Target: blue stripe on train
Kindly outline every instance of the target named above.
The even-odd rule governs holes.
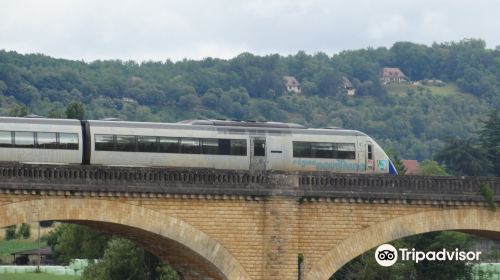
[[[389,174],[398,175],[398,173],[396,169],[391,160],[389,160]]]

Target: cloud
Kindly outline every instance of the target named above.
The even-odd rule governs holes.
[[[31,0],[4,0],[0,12],[0,48],[27,53],[42,53],[57,57],[88,60],[107,59],[159,60],[188,58],[199,59],[210,56],[214,57],[231,58],[242,52],[247,51],[261,55],[270,53],[293,54],[302,49],[309,53],[322,52],[330,54],[348,49],[383,46],[389,47],[396,41],[410,41],[427,44],[473,37],[485,39],[490,48],[500,44],[495,28],[500,25],[500,18],[496,14],[500,7],[500,2],[489,0],[467,1],[439,1],[423,0],[419,1],[365,0],[339,1],[313,0],[265,0],[243,1],[216,0],[210,1],[192,0],[176,1],[150,0],[140,1],[54,0],[39,1]]]

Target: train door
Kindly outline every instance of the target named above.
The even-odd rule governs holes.
[[[369,142],[366,142],[365,154],[366,164],[366,173],[373,172],[374,168],[374,147],[373,143],[368,141]]]
[[[287,155],[287,151],[285,147],[284,140],[287,136],[281,136],[277,137],[267,137],[267,151],[268,151],[266,167],[267,170],[287,170],[288,166],[285,159]]]
[[[266,159],[267,161],[266,152],[266,139],[263,137],[250,137],[250,170],[253,171],[262,171],[266,170]]]

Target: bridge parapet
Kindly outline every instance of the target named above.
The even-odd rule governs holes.
[[[486,201],[480,190],[481,186],[487,186],[494,192],[493,201],[500,201],[500,178],[496,177],[463,177],[441,176],[402,176],[380,175],[354,174],[337,174],[318,173],[314,174],[302,174],[299,179],[299,184],[301,189],[308,189],[304,196],[351,198],[382,199],[434,200],[451,201]]]
[[[494,193],[493,201],[500,202],[500,178],[492,177],[397,176],[357,174],[337,174],[322,172],[307,173],[291,172],[273,172],[251,173],[247,171],[200,169],[189,169],[142,167],[70,165],[13,164],[1,164],[0,169],[0,192],[61,192],[67,195],[85,192],[110,193],[118,194],[123,193],[201,195],[224,195],[262,197],[274,195],[296,197],[300,199],[318,198],[341,199],[388,200],[476,201],[485,202],[484,198],[480,191],[480,186],[488,186]]]

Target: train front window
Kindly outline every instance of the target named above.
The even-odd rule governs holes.
[[[33,144],[35,143],[34,138],[34,133],[32,132],[14,132],[15,145],[16,147],[25,148],[34,148],[35,145]]]
[[[372,160],[373,158],[372,145],[369,144],[367,148],[368,152],[368,156],[367,154],[368,160]]]
[[[56,133],[52,132],[38,132],[37,135],[37,140],[38,148],[45,149],[57,149],[57,140]]]
[[[0,131],[0,147],[11,147],[12,145],[12,133],[9,131]]]
[[[95,150],[98,151],[113,151],[114,149],[114,139],[113,135],[97,134],[95,136]]]
[[[76,150],[80,149],[79,148],[79,138],[77,133],[59,133],[59,149]]]

